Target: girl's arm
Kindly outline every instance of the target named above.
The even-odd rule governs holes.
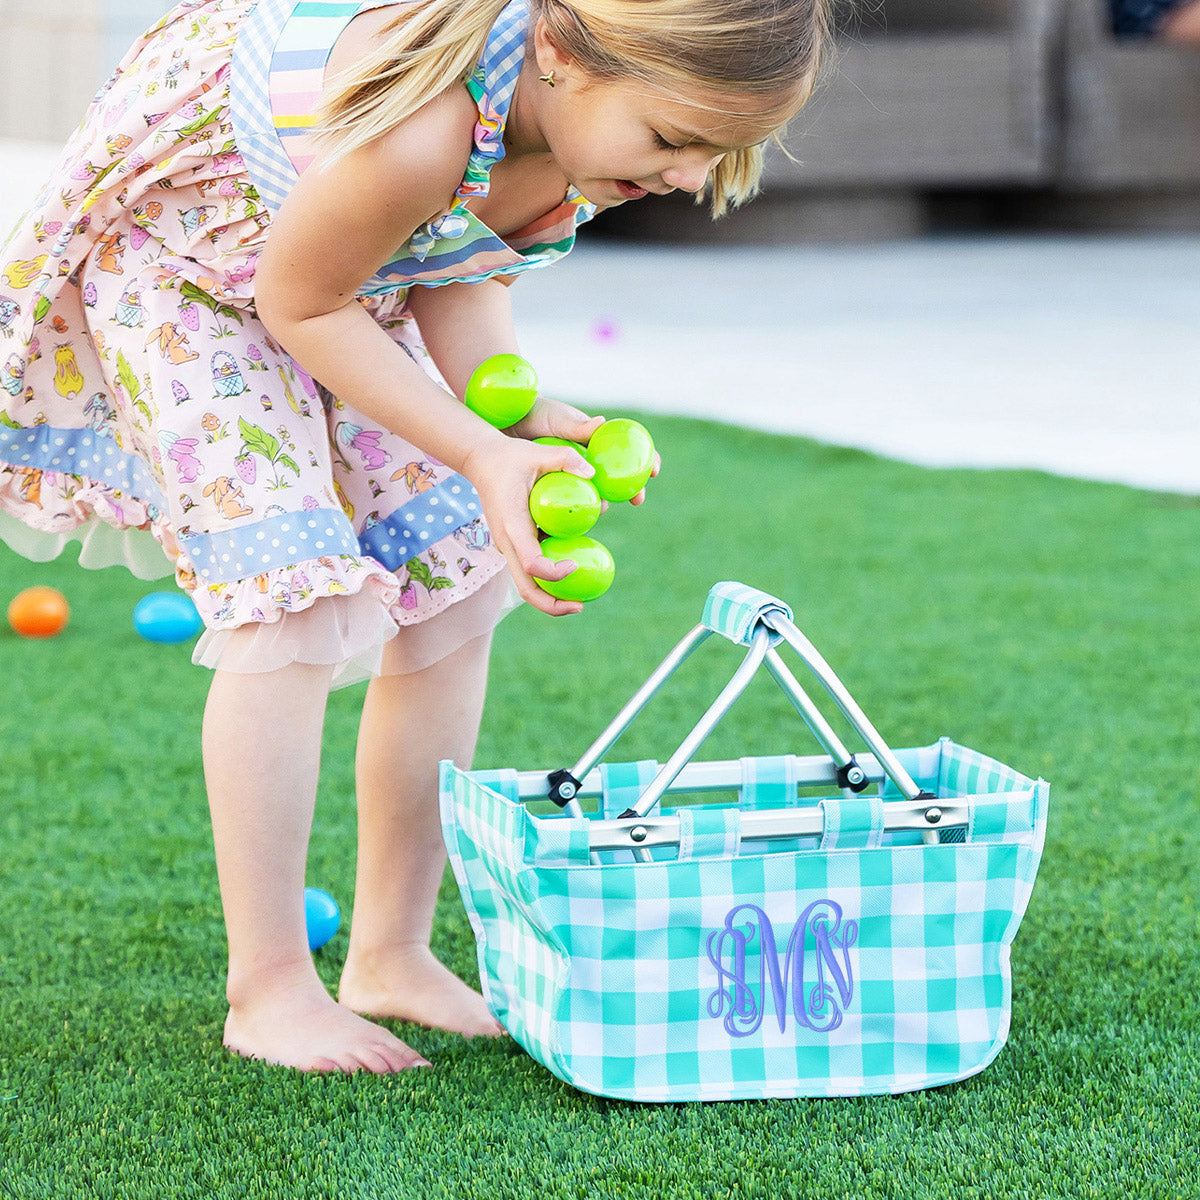
[[[464,474],[478,489],[495,543],[506,556],[522,597],[534,606],[556,615],[581,611],[580,604],[556,600],[536,586],[533,578],[562,579],[574,565],[553,562],[542,555],[528,510],[529,489],[540,475],[559,468],[590,476],[592,471],[581,455],[567,447],[547,447],[506,437],[473,414],[426,375],[356,301],[357,291],[425,221],[445,210],[464,172],[477,112],[466,89],[455,87],[432,101],[390,133],[321,170],[315,164],[301,176],[274,220],[255,274],[256,309],[266,328],[304,369],[350,406]]]
[[[436,365],[457,396],[463,396],[472,372],[482,360],[501,353],[520,354],[515,334],[509,288],[498,277],[477,283],[455,283],[435,288],[413,287],[407,303],[416,319],[422,338]],[[604,422],[604,417],[590,417],[573,406],[539,396],[530,415],[506,433],[530,439],[542,436],[557,436],[586,445],[595,429]]]
[[[388,135],[348,155],[324,171],[316,163],[300,177],[272,223],[255,275],[255,299],[258,316],[282,345],[310,373],[344,401],[457,469],[478,443],[489,441],[493,430],[456,404],[413,363],[356,301],[357,289],[403,245],[417,227],[444,209],[466,164],[466,153],[447,150],[465,143],[454,136],[458,115],[448,94],[433,101]]]
[[[509,290],[497,277],[477,283],[454,283],[437,287],[414,286],[409,293],[408,306],[415,318],[425,345],[441,373],[457,396],[462,397],[471,374],[480,362],[494,354],[518,353]]]
[[[409,298],[409,308],[416,318],[423,340],[442,374],[458,396],[462,396],[475,366],[486,358],[499,353],[519,353],[514,329],[509,287],[495,278],[474,284],[456,283],[436,288],[414,287]],[[606,419],[602,416],[591,417],[575,407],[540,395],[529,415],[505,433],[527,439],[553,435],[586,445],[595,431]],[[644,489],[630,500],[635,507],[645,501]],[[657,475],[662,461],[656,452],[653,475]]]

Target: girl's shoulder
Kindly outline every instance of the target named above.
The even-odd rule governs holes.
[[[479,109],[464,83],[453,85],[427,102],[391,133],[380,139],[382,149],[406,157],[421,149],[430,157],[423,166],[432,165],[432,160],[445,164],[452,174],[459,171],[454,187],[460,182],[471,153]],[[324,83],[327,88],[338,76],[377,48],[378,40],[387,26],[395,18],[397,5],[387,4],[361,12],[349,22],[332,48],[324,72]]]
[[[427,102],[397,126],[377,140],[376,151],[381,166],[393,173],[398,183],[414,186],[423,176],[429,183],[436,179],[439,188],[448,186],[452,194],[461,184],[470,159],[478,110],[465,85],[455,84]],[[447,197],[447,205],[453,202],[453,195]]]

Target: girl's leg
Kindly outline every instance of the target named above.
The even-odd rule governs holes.
[[[357,753],[358,831],[357,879],[349,950],[339,989],[339,1001],[358,1012],[402,1019],[466,1034],[498,1035],[504,1031],[488,1012],[483,998],[438,962],[429,947],[435,905],[446,862],[437,806],[438,762],[447,758],[467,768],[473,757],[483,707],[491,636],[488,632],[421,672],[380,676],[370,682],[362,720]]]
[[[1164,22],[1161,31],[1163,38],[1168,41],[1188,45],[1200,46],[1200,0],[1190,0],[1172,10]]]
[[[228,1012],[223,1043],[237,1053],[303,1069],[387,1072],[427,1063],[390,1033],[334,1002],[317,975],[307,944],[303,897],[304,871],[318,776],[322,730],[331,668],[297,664],[258,675],[216,671],[210,691],[203,724],[203,751],[220,887],[229,943]]]

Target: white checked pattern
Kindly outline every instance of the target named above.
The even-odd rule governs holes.
[[[528,16],[527,0],[513,0],[503,10],[494,27],[484,51],[477,77],[491,81],[493,107],[502,112],[507,112],[524,57]]]
[[[631,1100],[667,1101],[891,1093],[945,1084],[980,1071],[996,1056],[1008,1036],[1011,1001],[1009,948],[1029,899],[1045,836],[1048,786],[945,739],[933,746],[898,752],[906,763],[924,768],[917,781],[946,798],[964,793],[943,785],[950,779],[970,787],[971,833],[960,844],[878,843],[878,802],[866,795],[848,803],[862,809],[839,823],[835,847],[766,852],[736,840],[738,810],[699,805],[687,822],[693,834],[704,829],[706,857],[677,857],[674,848],[655,849],[653,862],[589,864],[586,818],[533,818],[495,774],[465,772],[443,762],[439,803],[451,862],[476,935],[485,995],[493,1011],[525,1049],[561,1078],[586,1091]]]

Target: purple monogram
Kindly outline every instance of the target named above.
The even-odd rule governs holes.
[[[768,980],[780,1031],[785,1031],[790,988],[791,1009],[797,1024],[822,1033],[838,1028],[854,993],[849,951],[857,939],[858,922],[844,919],[839,904],[823,898],[810,904],[793,926],[781,967],[774,931],[766,913],[754,904],[739,904],[729,911],[722,929],[708,935],[707,956],[719,975],[718,985],[708,999],[709,1016],[722,1018],[725,1031],[734,1037],[747,1037],[759,1028],[765,1011]],[[756,990],[747,979],[748,960],[753,954],[757,934],[758,982]],[[806,985],[806,970],[815,969],[815,979]]]

